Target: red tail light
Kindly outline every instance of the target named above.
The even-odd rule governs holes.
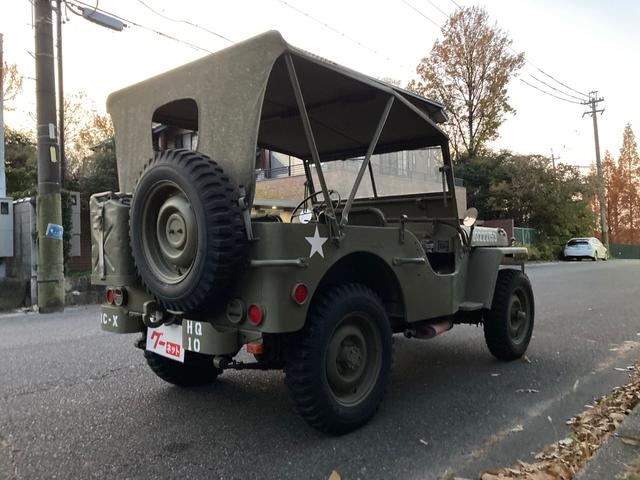
[[[292,297],[295,302],[300,305],[304,303],[307,299],[308,295],[308,289],[306,285],[302,283],[297,283],[294,287],[292,291]]]
[[[113,306],[115,297],[114,291],[112,288],[107,288],[106,293],[106,301]]]
[[[248,317],[251,324],[257,326],[261,324],[263,320],[263,314],[262,310],[260,306],[256,304],[253,304],[249,306],[247,313]]]

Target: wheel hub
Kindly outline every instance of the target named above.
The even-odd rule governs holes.
[[[198,231],[194,212],[190,203],[184,192],[174,182],[160,182],[147,196],[147,211],[143,220],[143,242],[147,251],[147,260],[155,275],[168,284],[174,284],[183,280],[191,269],[195,261],[198,250]]]
[[[529,323],[528,308],[525,300],[521,296],[518,291],[511,296],[508,327],[511,339],[516,343],[520,342],[526,335]]]
[[[342,347],[337,359],[337,362],[343,374],[352,373],[350,374],[356,373],[362,365],[363,353],[358,346],[347,340],[342,343]]]
[[[368,318],[354,317],[346,317],[334,332],[328,346],[326,362],[326,368],[327,380],[333,396],[336,401],[344,405],[353,405],[365,398],[375,383],[381,364],[381,339],[377,330],[373,329]]]

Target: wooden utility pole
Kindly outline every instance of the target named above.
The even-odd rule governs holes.
[[[38,306],[41,313],[55,312],[64,310],[63,234],[61,205],[60,168],[56,128],[57,124],[54,67],[52,18],[51,0],[34,0],[36,80],[37,122],[38,190],[37,201],[37,266]]]
[[[608,231],[606,205],[606,198],[602,167],[601,162],[599,140],[597,118],[597,113],[603,113],[605,109],[597,109],[597,104],[605,100],[598,96],[596,91],[589,92],[589,100],[582,103],[591,107],[590,110],[583,113],[583,117],[590,114],[593,120],[596,161],[596,171],[598,179],[597,186],[598,199],[600,207],[600,224],[603,244],[609,249]]]
[[[56,43],[57,53],[57,71],[58,93],[58,131],[59,141],[60,163],[61,176],[60,181],[61,187],[64,187],[66,170],[65,140],[64,129],[64,99],[63,76],[62,41],[62,0],[56,0],[56,31],[57,39]]]

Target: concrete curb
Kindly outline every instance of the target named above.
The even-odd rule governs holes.
[[[597,480],[623,478],[625,473],[625,466],[640,459],[640,445],[631,445],[622,441],[625,437],[632,440],[635,444],[635,438],[640,442],[640,407],[636,407],[616,430],[614,434],[597,450],[593,457],[586,466],[575,478],[577,480]]]

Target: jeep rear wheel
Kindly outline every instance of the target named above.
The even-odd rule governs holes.
[[[525,352],[531,339],[534,323],[534,300],[531,285],[528,278],[523,272],[513,269],[499,270],[491,309],[484,316],[484,334],[487,345],[491,353],[498,359],[508,361],[520,358]]]
[[[213,357],[208,355],[204,355],[188,351],[185,352],[185,362],[181,363],[176,361],[145,350],[144,355],[148,365],[155,374],[163,380],[174,385],[184,387],[211,384],[222,371],[214,367],[213,362]]]
[[[385,310],[378,297],[365,286],[358,284],[349,284],[332,288],[319,294],[312,306],[300,339],[295,344],[285,369],[287,386],[296,411],[312,426],[326,433],[341,434],[354,430],[368,421],[378,409],[384,395],[390,376],[392,357],[392,340],[390,327]]]
[[[238,191],[229,178],[215,162],[202,154],[186,150],[167,150],[156,154],[141,175],[133,194],[130,213],[131,247],[136,268],[143,282],[161,305],[172,310],[193,311],[213,303],[225,292],[245,252],[246,240],[241,210],[238,204]]]

